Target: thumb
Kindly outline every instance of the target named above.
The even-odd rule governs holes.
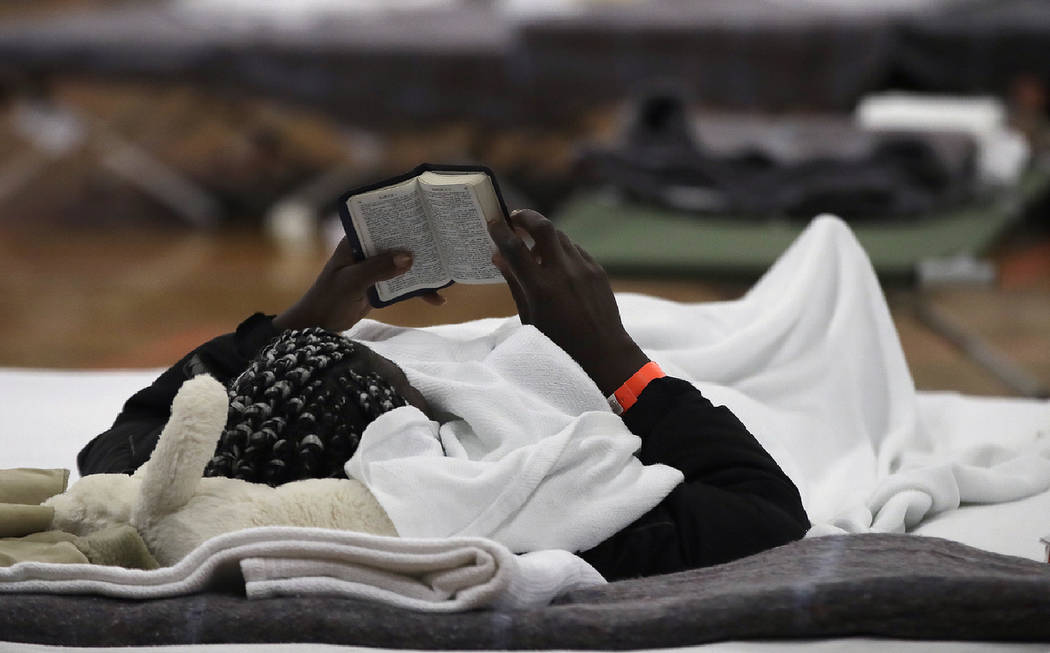
[[[403,273],[410,269],[413,261],[411,252],[403,251],[392,251],[376,255],[346,268],[344,274],[349,275],[353,283],[365,287],[373,285],[377,282],[387,280]]]

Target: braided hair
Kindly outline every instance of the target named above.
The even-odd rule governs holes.
[[[228,387],[230,402],[227,423],[213,456],[203,475],[232,477],[273,486],[306,478],[345,477],[344,464],[354,453],[366,426],[378,416],[408,402],[384,379],[374,372],[360,373],[349,365],[359,352],[360,345],[338,334],[319,328],[286,331],[266,347]]]

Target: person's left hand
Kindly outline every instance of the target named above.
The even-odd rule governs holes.
[[[579,246],[574,243],[544,216],[532,210],[518,210],[511,214],[508,221],[498,219],[488,223],[489,232],[499,251],[492,260],[506,280],[523,324],[532,324],[571,356],[594,381],[603,394],[608,396],[650,360],[623,327],[616,300],[604,269]],[[526,235],[535,242],[530,250],[522,237]]]
[[[273,322],[278,329],[295,329],[315,326],[338,332],[348,329],[368,314],[371,309],[367,294],[368,289],[377,282],[387,280],[402,274],[411,268],[412,256],[409,252],[394,251],[383,253],[364,260],[355,260],[348,240],[344,237],[341,241],[313,284],[295,304],[276,317]],[[446,300],[435,291],[422,296],[423,300],[433,305],[442,305]]]

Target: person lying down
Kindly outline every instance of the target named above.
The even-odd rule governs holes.
[[[610,580],[665,573],[722,563],[802,538],[811,526],[797,488],[748,430],[726,407],[713,405],[689,382],[667,376],[647,357],[622,326],[619,310],[603,268],[537,211],[523,210],[488,226],[498,251],[492,260],[506,279],[523,325],[532,325],[578,364],[642,445],[633,455],[644,465],[665,465],[680,471],[682,480],[642,514],[634,514],[606,540],[577,553]],[[306,478],[343,477],[368,426],[380,416],[408,405],[437,421],[448,416],[432,409],[396,363],[342,334],[370,312],[366,290],[377,282],[395,277],[412,267],[410,253],[392,252],[358,261],[344,238],[304,297],[277,316],[251,315],[232,332],[200,345],[127,401],[111,428],[84,446],[77,458],[80,474],[131,473],[147,461],[170,414],[172,400],[184,380],[208,373],[228,387],[230,405],[227,424],[204,475],[229,477],[274,486]],[[561,514],[550,514],[551,528],[581,519],[579,502],[566,501]],[[422,299],[436,305],[445,301],[434,292]],[[522,239],[525,233],[536,243],[530,250]]]

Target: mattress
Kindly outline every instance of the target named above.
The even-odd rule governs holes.
[[[916,392],[883,296],[865,252],[841,220],[819,217],[742,299],[726,303],[682,304],[640,295],[618,295],[623,325],[653,359],[735,413],[798,486],[813,526],[807,538],[721,565],[570,590],[543,607],[441,613],[406,610],[358,596],[298,593],[280,597],[246,598],[237,567],[189,593],[142,601],[84,592],[84,586],[0,585],[0,641],[54,645],[127,646],[296,643],[390,649],[473,650],[572,650],[677,649],[764,639],[777,647],[788,641],[817,639],[829,646],[856,647],[856,637],[878,637],[924,649],[927,642],[1050,642],[1050,570],[1039,537],[1046,534],[1050,492],[1050,402]],[[96,372],[0,370],[0,439],[5,465],[73,468],[78,448],[109,424],[124,399],[155,377],[157,370]],[[364,320],[348,332],[418,374],[426,356],[440,347],[492,350],[493,334],[530,328],[494,319],[413,331]],[[36,566],[12,567],[13,581],[33,574]]]
[[[135,601],[93,595],[7,594],[0,596],[0,639],[50,644],[77,643],[98,646],[275,642],[302,642],[405,649],[462,650],[616,650],[678,647],[738,639],[838,637],[863,635],[928,639],[1050,641],[1050,592],[1050,565],[1020,558],[993,554],[947,540],[909,535],[871,533],[809,538],[722,565],[569,591],[547,607],[508,611],[479,610],[452,614],[414,612],[360,599],[300,595],[249,601],[237,592],[214,589],[184,596]]]
[[[354,601],[314,598],[248,601],[240,595],[219,592],[142,603],[88,596],[8,595],[0,598],[0,642],[9,651],[49,650],[31,643],[151,646],[150,650],[202,650],[200,642],[221,650],[262,650],[257,644],[305,638],[294,649],[282,644],[280,650],[381,650],[391,648],[765,651],[805,647],[806,650],[989,650],[993,641],[966,643],[954,640],[983,637],[994,641],[996,650],[1044,650],[1046,645],[1002,642],[1019,636],[1050,641],[1050,569],[1038,537],[1044,534],[1050,512],[1050,491],[1004,505],[966,506],[933,518],[916,530],[927,539],[908,535],[851,535],[807,540],[722,566],[675,575],[609,584],[595,593],[574,593],[560,599],[557,605],[527,614],[476,612],[453,616],[417,615]],[[125,398],[150,382],[159,370],[93,371],[0,370],[0,391],[6,399],[0,407],[5,466],[74,467],[77,449],[98,431],[105,430]],[[1039,419],[1046,408],[1023,400],[971,399],[948,393],[927,394],[921,397],[930,419],[946,415],[967,419],[967,409],[987,419]],[[969,596],[970,608],[979,617],[934,628],[906,617],[916,610]],[[868,585],[859,603],[851,586],[859,580]],[[911,587],[901,584],[907,576],[923,575],[925,580]],[[815,585],[808,580],[823,569],[829,580]],[[1005,577],[975,575],[975,569],[994,569]],[[984,610],[988,592],[996,592],[996,602]],[[785,597],[795,597],[796,606],[788,611]],[[1046,621],[1047,633],[1030,630]],[[151,648],[163,644],[186,644],[175,647]],[[962,559],[971,567],[954,567]]]
[[[70,484],[77,478],[75,455],[83,444],[109,427],[127,397],[148,384],[160,373],[160,369],[93,371],[0,368],[0,395],[6,399],[0,405],[0,440],[4,453],[4,467],[67,468],[71,470]],[[1038,538],[1050,532],[1050,491],[1017,501],[991,505],[964,505],[960,509],[938,515],[919,526],[916,533],[951,539],[992,552],[1045,561],[1047,556]],[[965,397],[954,393],[920,393],[929,419],[939,419],[948,414],[969,421],[983,419],[993,422],[1014,418],[1039,423],[1046,410],[1039,402],[1018,399]]]

